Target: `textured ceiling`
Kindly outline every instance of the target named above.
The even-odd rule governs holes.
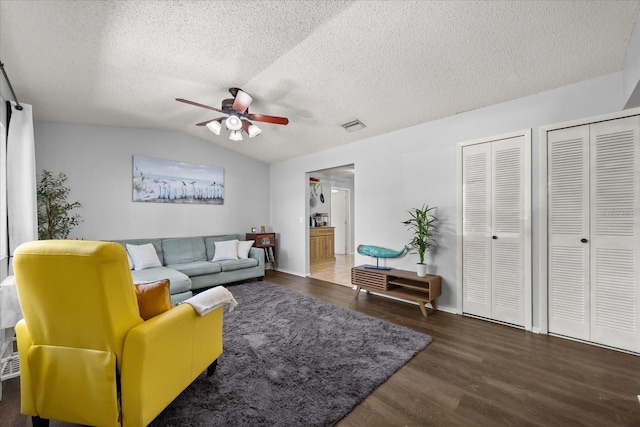
[[[268,2],[246,1],[0,1],[0,56],[20,101],[33,104],[35,120],[178,130],[267,162],[282,160],[618,71],[622,68],[640,5],[640,1],[379,1],[276,1]],[[176,102],[179,97],[218,107],[222,99],[229,98],[228,87],[240,87],[254,97],[250,112],[289,117],[289,126],[262,124],[263,133],[257,138],[231,142],[224,130],[221,137],[193,124],[218,117],[218,113]],[[364,130],[348,133],[339,124],[357,118],[367,124]]]

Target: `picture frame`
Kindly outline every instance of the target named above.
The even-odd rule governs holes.
[[[182,204],[213,205],[223,205],[225,196],[224,185],[224,168],[156,158],[138,155],[134,155],[132,165],[132,202]]]

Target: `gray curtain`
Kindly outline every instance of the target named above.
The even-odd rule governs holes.
[[[5,141],[3,130],[0,151],[0,165],[2,181],[0,185],[0,220],[2,224],[0,228],[2,238],[0,242],[0,257],[2,257],[3,270],[8,274],[12,274],[11,257],[16,247],[27,241],[37,240],[37,211],[36,188],[35,155],[32,105],[21,103],[22,110],[17,110],[15,102],[7,102],[7,108],[9,112],[7,136]]]

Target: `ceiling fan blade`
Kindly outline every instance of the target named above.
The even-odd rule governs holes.
[[[258,114],[247,114],[246,117],[251,120],[275,124],[286,125],[290,122],[288,119],[284,117],[273,116]]]
[[[211,110],[223,113],[225,112],[221,110],[220,109],[202,104],[184,99],[180,98],[176,98],[176,102],[177,101],[192,105]]]
[[[238,88],[235,98],[234,102],[232,107],[241,113],[245,112],[253,100],[253,98],[245,92],[239,89]]]
[[[249,130],[250,122],[247,120],[242,120],[242,129],[243,129],[245,133],[249,134]]]
[[[224,118],[225,119],[224,117],[220,117],[218,118],[206,121],[199,123],[196,124],[196,126],[205,126],[209,123],[215,121],[221,122]]]

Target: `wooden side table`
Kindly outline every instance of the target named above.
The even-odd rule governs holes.
[[[265,255],[265,264],[271,264],[271,268],[275,270],[275,265],[276,261],[275,257],[276,243],[276,233],[246,233],[246,240],[254,240],[253,246],[259,248],[263,248]]]
[[[427,275],[424,277],[420,277],[414,272],[398,269],[382,270],[365,268],[364,266],[352,267],[351,274],[351,283],[356,286],[355,295],[357,299],[361,289],[368,291],[373,291],[385,295],[393,296],[400,299],[414,301],[418,303],[424,317],[428,316],[425,303],[431,303],[433,309],[437,310],[435,299],[441,295],[441,277],[436,275]]]

